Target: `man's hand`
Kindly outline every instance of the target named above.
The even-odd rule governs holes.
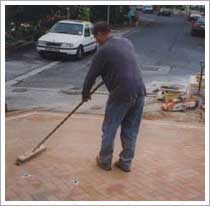
[[[82,101],[84,102],[88,102],[86,101],[91,100],[91,98],[90,94],[83,94],[82,97]]]

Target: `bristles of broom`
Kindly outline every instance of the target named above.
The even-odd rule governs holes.
[[[32,151],[23,155],[19,156],[16,160],[15,164],[18,165],[20,165],[29,160],[33,158],[37,155],[44,151],[45,149],[46,151],[46,146],[42,145],[34,151]]]
[[[25,162],[31,159],[46,149],[46,147],[42,145],[53,135],[51,134],[53,134],[66,122],[68,118],[72,116],[76,111],[76,110],[80,108],[80,106],[86,101],[82,100],[65,118],[42,140],[30,153],[23,155],[19,156],[16,160],[16,165],[20,165]],[[91,92],[90,95],[94,94],[95,91],[104,84],[103,81],[97,85]]]

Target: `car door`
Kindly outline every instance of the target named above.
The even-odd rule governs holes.
[[[87,52],[93,50],[95,47],[96,46],[95,39],[92,33],[89,25],[85,25],[84,34],[84,46],[83,44],[84,48],[84,51]]]
[[[92,50],[96,49],[97,45],[96,39],[95,38],[93,34],[93,24],[89,24],[89,26],[91,34],[91,41],[92,39],[91,46],[91,50]]]

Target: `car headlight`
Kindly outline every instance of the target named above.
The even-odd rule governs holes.
[[[64,48],[70,48],[74,46],[73,44],[69,43],[63,43],[62,46]]]
[[[46,42],[41,40],[38,40],[37,43],[38,46],[46,46]]]

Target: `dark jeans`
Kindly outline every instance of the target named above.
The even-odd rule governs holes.
[[[114,146],[114,142],[116,133],[119,126],[121,125],[121,134],[120,134],[122,146],[122,150],[120,154],[120,161],[124,166],[129,167],[134,156],[135,150],[136,140],[140,124],[142,118],[144,103],[144,96],[141,96],[133,98],[128,102],[112,102],[108,101],[106,106],[104,122],[103,121],[102,131],[103,131],[101,148],[100,153],[100,159],[102,163],[107,164],[111,164]]]

